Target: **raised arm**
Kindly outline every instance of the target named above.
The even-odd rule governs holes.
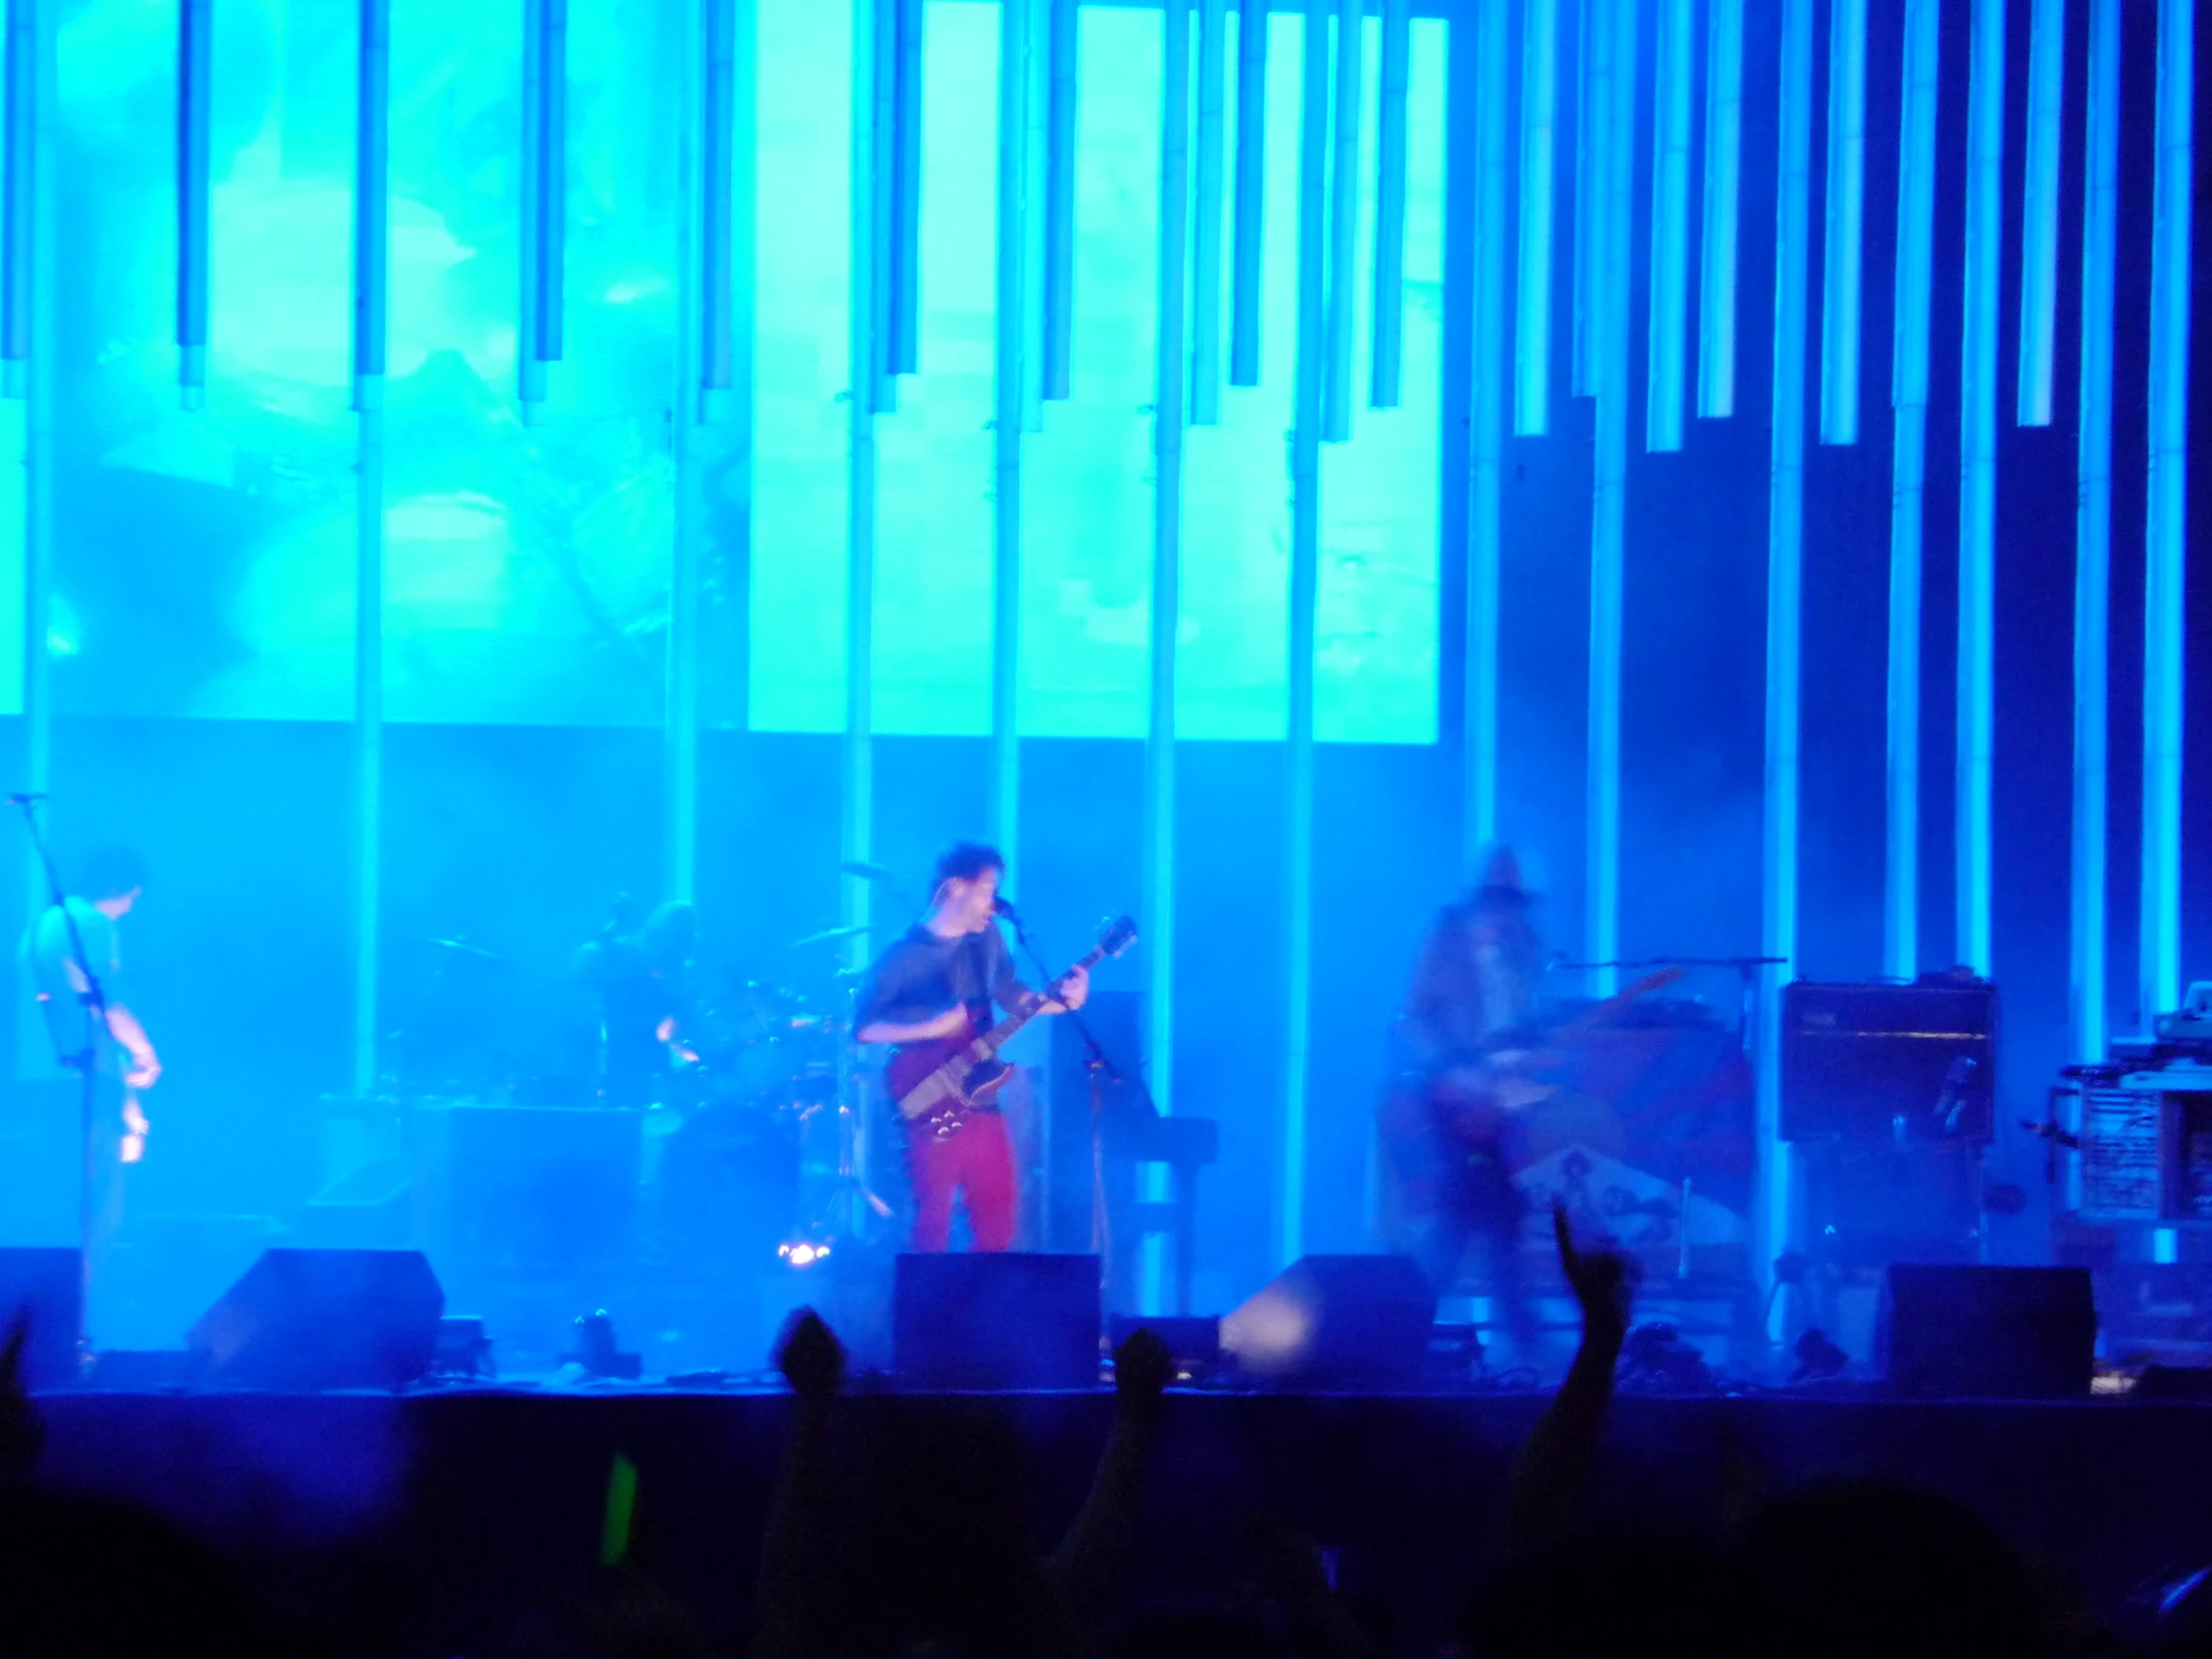
[[[830,1649],[831,1609],[837,1592],[832,1563],[837,1532],[830,1467],[830,1431],[835,1397],[842,1381],[845,1359],[840,1343],[811,1308],[798,1314],[778,1357],[793,1393],[790,1434],[763,1541],[753,1659],[800,1659]]]
[[[1110,1435],[1083,1508],[1047,1569],[1065,1609],[1081,1628],[1092,1628],[1109,1609],[1126,1579],[1135,1552],[1139,1495],[1161,1419],[1165,1387],[1174,1376],[1174,1361],[1164,1342],[1148,1330],[1139,1330],[1115,1351],[1116,1411]]]
[[[1627,1329],[1627,1284],[1624,1260],[1610,1249],[1583,1251],[1576,1247],[1564,1205],[1554,1198],[1553,1225],[1562,1268],[1582,1313],[1581,1342],[1566,1380],[1515,1458],[1498,1520],[1495,1542],[1501,1552],[1517,1552],[1553,1541],[1567,1526],[1584,1490],[1613,1392],[1616,1370]]]

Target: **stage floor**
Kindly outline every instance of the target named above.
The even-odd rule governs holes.
[[[638,1547],[652,1575],[728,1629],[741,1629],[789,1402],[766,1386],[712,1391],[597,1384],[577,1387],[462,1386],[395,1395],[66,1391],[39,1396],[48,1436],[42,1471],[54,1483],[129,1497],[164,1511],[251,1564],[257,1578],[303,1615],[377,1618],[382,1604],[424,1595],[457,1625],[407,1634],[453,1651],[492,1639],[468,1620],[581,1583],[597,1556],[610,1462],[620,1452],[638,1467]],[[1967,1500],[2019,1547],[2063,1564],[2096,1605],[2110,1606],[2152,1576],[2212,1560],[2212,1406],[2143,1402],[1924,1402],[1770,1393],[1681,1397],[1626,1394],[1616,1402],[1591,1504],[1593,1519],[1711,1527],[1731,1458],[1776,1490],[1818,1475],[1886,1475]],[[1464,1583],[1505,1467],[1548,1396],[1531,1391],[1381,1396],[1194,1391],[1174,1394],[1148,1495],[1139,1587],[1149,1595],[1218,1594],[1236,1583],[1247,1565],[1240,1522],[1257,1514],[1285,1517],[1341,1553],[1347,1571],[1402,1607],[1409,1631],[1431,1627]],[[984,1395],[1019,1436],[1036,1536],[1053,1540],[1075,1512],[1111,1418],[1110,1392]],[[844,1432],[851,1447],[928,1421],[929,1395],[861,1393],[848,1402]]]

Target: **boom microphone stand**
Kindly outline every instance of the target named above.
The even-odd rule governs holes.
[[[44,875],[50,905],[61,912],[73,961],[84,987],[79,995],[83,1018],[83,1046],[73,1054],[62,1049],[58,1021],[46,1021],[58,1064],[78,1074],[80,1115],[78,1351],[81,1359],[88,1337],[95,1175],[93,1134],[97,1112],[97,1065],[101,1033],[107,1029],[107,1003],[104,989],[92,965],[74,914],[69,910],[59,874],[36,819],[35,804],[44,797],[38,794],[17,794],[6,797],[6,805],[19,809],[29,840]],[[42,916],[32,921],[34,947]],[[40,990],[41,1001],[52,993]]]
[[[1132,1081],[1113,1062],[1079,1011],[1069,1007],[1063,1015],[1078,1034],[1086,1050],[1085,1066],[1089,1081],[1092,1184],[1092,1244],[1101,1261],[1102,1289],[1111,1282],[1112,1238],[1104,1184],[1103,1149],[1103,1091],[1106,1084],[1126,1085]],[[1013,907],[1003,903],[999,912],[1011,927],[1018,943],[1046,987],[1055,983]],[[1158,1117],[1160,1112],[1141,1074],[1133,1083],[1144,1104]]]

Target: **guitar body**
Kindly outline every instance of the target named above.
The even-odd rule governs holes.
[[[1566,1054],[1636,1000],[1680,977],[1680,969],[1665,969],[1646,976],[1559,1026],[1516,1033],[1491,1052],[1465,1065],[1402,1073],[1387,1087],[1379,1111],[1378,1129],[1390,1181],[1384,1191],[1384,1237],[1393,1239],[1446,1204],[1456,1170],[1475,1157],[1502,1157],[1510,1168],[1526,1154],[1528,1111],[1562,1094]]]
[[[985,1029],[970,1005],[963,1031],[953,1036],[903,1045],[894,1052],[885,1069],[885,1084],[910,1134],[926,1133],[941,1141],[959,1130],[966,1114],[985,1103],[1010,1078],[1012,1069],[995,1057],[1003,1046],[1048,1004],[1050,987],[996,1024]],[[1075,965],[1086,970],[1108,957],[1118,956],[1137,940],[1136,926],[1126,915],[1110,925],[1096,947]]]
[[[988,1101],[1010,1080],[1011,1068],[980,1050],[972,1012],[967,1030],[960,1035],[905,1045],[895,1051],[885,1068],[885,1083],[910,1131],[945,1139],[959,1130],[967,1113]]]

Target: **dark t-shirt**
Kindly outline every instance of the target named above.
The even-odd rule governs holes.
[[[652,1097],[658,1078],[668,1071],[669,1047],[659,1033],[664,1021],[685,1022],[689,1009],[687,963],[657,960],[635,934],[585,945],[576,965],[577,976],[598,990],[602,1005],[603,1081],[610,1102],[637,1105]]]
[[[1027,994],[996,925],[978,933],[944,938],[917,924],[892,945],[874,963],[860,999],[858,1023],[861,1028],[878,1022],[903,1025],[924,1023],[957,1004],[967,1006],[979,1020],[987,1020],[992,1000],[1011,1012]]]

